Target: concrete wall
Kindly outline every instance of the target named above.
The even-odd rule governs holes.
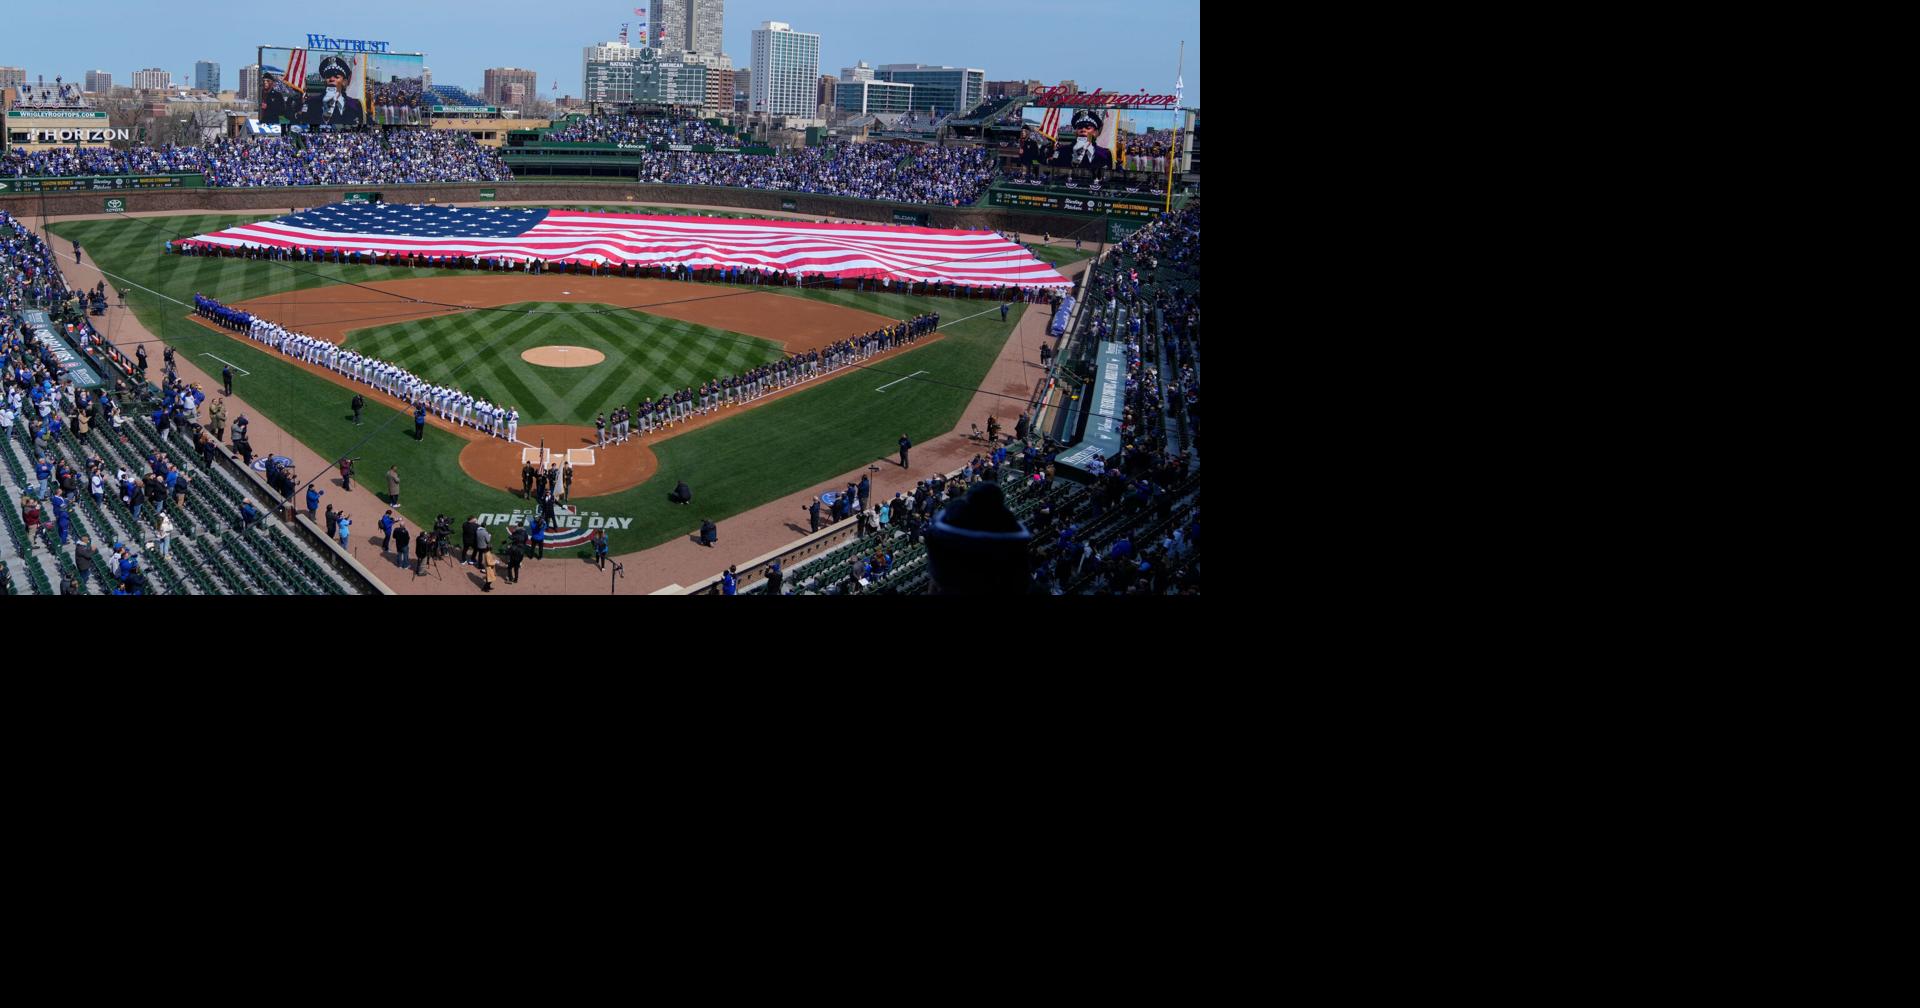
[[[892,223],[895,210],[928,214],[930,226],[942,228],[1008,230],[1068,234],[1088,224],[1089,218],[985,207],[952,208],[795,193],[703,186],[674,186],[618,182],[523,182],[263,188],[223,188],[0,195],[0,208],[18,216],[60,216],[103,213],[107,197],[125,201],[126,212],[139,213],[169,210],[235,211],[279,211],[339,202],[347,192],[379,191],[387,202],[480,203],[480,189],[494,189],[497,201],[529,201],[606,204],[632,202],[638,205],[690,204],[781,212],[786,200],[796,204],[791,213]]]

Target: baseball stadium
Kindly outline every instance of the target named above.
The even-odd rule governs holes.
[[[8,145],[0,162],[0,348],[4,368],[0,480],[9,498],[0,569],[11,595],[1199,594],[1200,314],[1198,113],[1139,95],[1057,88],[976,97],[939,115],[858,116],[799,128],[768,114],[653,91],[533,117],[425,78],[420,55],[312,46],[257,46],[256,101],[191,143],[150,144],[93,126],[101,99],[70,86],[6,88]]]

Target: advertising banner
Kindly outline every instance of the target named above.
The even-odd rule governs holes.
[[[16,178],[0,178],[0,195],[19,193],[51,193],[96,190],[205,188],[204,176],[198,173],[181,173],[167,175]]]
[[[1163,204],[1154,193],[1130,195],[1122,197],[1091,195],[1082,196],[1047,190],[1024,191],[994,185],[990,190],[988,203],[992,205],[1053,212],[1058,211],[1085,214],[1109,214],[1152,220],[1162,212]]]
[[[77,388],[94,389],[104,387],[105,383],[80,353],[61,338],[47,313],[38,309],[21,312],[20,317],[33,334],[34,342],[43,347],[59,369],[62,378],[71,379]]]
[[[261,94],[258,119],[263,124],[299,124],[305,126],[360,126],[368,123],[410,125],[423,121],[423,54],[372,52],[338,52],[318,49],[262,47],[258,50]]]
[[[25,131],[24,142],[29,144],[106,143],[117,140],[126,141],[131,138],[131,128],[88,127],[84,128],[30,129]],[[22,131],[10,131],[11,142],[21,142],[16,135]]]

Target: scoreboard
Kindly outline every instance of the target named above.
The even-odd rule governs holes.
[[[1092,215],[1110,214],[1147,220],[1156,219],[1161,213],[1164,205],[1159,194],[1085,195],[1055,190],[1028,190],[995,186],[989,192],[989,205],[1040,211],[1078,213]]]

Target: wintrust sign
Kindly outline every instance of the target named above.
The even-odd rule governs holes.
[[[388,52],[389,43],[385,41],[377,41],[350,39],[337,39],[321,34],[309,34],[306,48],[338,51],[384,53]]]

